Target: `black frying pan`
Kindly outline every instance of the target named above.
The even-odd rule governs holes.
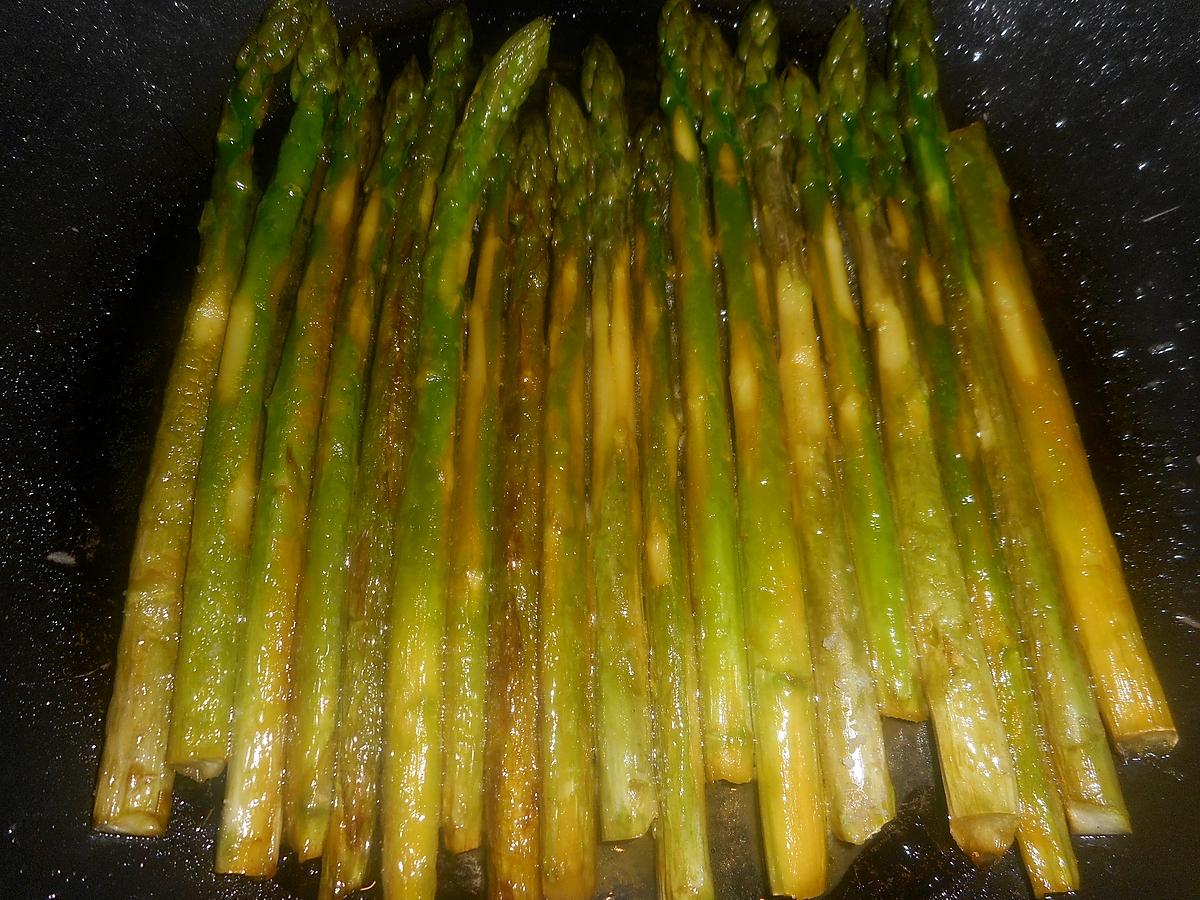
[[[136,512],[166,374],[186,302],[216,123],[237,46],[259,15],[262,0],[9,1],[0,22],[0,566],[0,895],[8,897],[311,897],[312,874],[287,863],[277,882],[259,884],[210,874],[219,789],[179,780],[169,836],[153,841],[95,835],[87,823]],[[1166,899],[1200,897],[1195,863],[1200,844],[1200,365],[1200,8],[1192,0],[976,0],[936,4],[950,123],[985,116],[1014,189],[1048,326],[1058,349],[1150,647],[1173,705],[1182,740],[1171,758],[1127,763],[1121,773],[1135,829],[1133,837],[1078,841],[1085,897]],[[1029,895],[1016,854],[979,874],[952,848],[939,795],[921,761],[928,748],[920,734],[899,733],[901,814],[853,863],[834,895],[842,897],[1016,898]],[[485,50],[534,12],[557,12],[556,53],[567,81],[586,35],[602,31],[632,70],[652,59],[656,6],[623,1],[534,3],[476,3],[477,43]],[[715,871],[721,898],[761,896],[756,837],[743,790],[715,790],[709,800]],[[386,73],[423,45],[434,2],[343,0],[333,5],[347,37],[367,28],[378,37]],[[811,67],[843,9],[841,0],[804,0],[784,5],[788,51]],[[653,897],[651,847],[643,841],[605,853],[601,885],[613,897]],[[445,896],[472,897],[479,889],[478,859],[444,867]],[[864,11],[878,51],[887,4],[871,0]]]

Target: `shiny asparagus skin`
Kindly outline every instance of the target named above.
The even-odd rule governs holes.
[[[350,571],[346,604],[347,620],[336,754],[334,801],[323,867],[321,892],[325,896],[343,896],[364,886],[377,839],[379,764],[383,738],[384,667],[392,588],[394,522],[410,457],[414,411],[418,323],[421,316],[421,266],[438,179],[468,88],[473,37],[466,10],[455,4],[436,18],[429,40],[430,75],[425,87],[424,110],[405,163],[373,354],[350,536]]]
[[[597,791],[593,757],[594,739],[591,704],[594,642],[587,572],[586,471],[587,448],[586,387],[590,238],[586,204],[591,193],[593,156],[582,111],[567,89],[552,83],[548,100],[549,142],[556,180],[543,441],[543,492],[540,689],[540,744],[542,775],[542,890],[547,898],[589,898],[595,885]]]
[[[815,89],[804,73],[792,66],[785,79],[783,105],[785,123],[797,141],[797,171],[804,222],[809,235],[807,262],[819,321],[837,434],[843,455],[841,489],[860,588],[879,706],[883,714],[915,721],[928,715],[921,689],[919,664],[910,627],[910,605],[906,590],[899,538],[871,386],[872,373],[867,346],[847,268],[837,215],[828,184],[829,166]]]
[[[166,759],[185,566],[190,535],[195,482],[212,387],[216,374],[230,301],[242,268],[255,197],[252,167],[253,142],[280,71],[289,64],[308,26],[307,6],[297,0],[276,0],[241,50],[236,61],[237,77],[225,105],[217,135],[214,175],[200,226],[200,259],[179,345],[165,391],[164,404],[139,513],[112,694],[94,804],[93,824],[98,830],[144,836],[163,834],[169,814],[174,774]]]
[[[385,897],[433,897],[435,891],[442,778],[441,741],[441,674],[448,564],[448,519],[463,338],[462,307],[472,248],[471,236],[478,216],[487,171],[504,134],[546,62],[550,23],[538,18],[511,36],[484,67],[455,134],[437,191],[423,263],[421,317],[411,458],[406,468],[394,539],[395,558],[384,701],[384,745],[381,788],[382,886]]]
[[[831,829],[840,840],[861,844],[895,815],[895,802],[867,650],[865,630],[837,479],[838,446],[833,432],[811,291],[803,260],[803,244],[786,166],[786,141],[779,106],[779,84],[774,74],[778,42],[775,15],[769,2],[755,2],[739,27],[739,54],[744,66],[742,89],[759,222],[779,336],[779,365],[786,440],[792,466],[793,516],[805,563],[805,594],[818,699],[819,741]]]
[[[241,652],[243,607],[263,429],[263,410],[282,300],[292,262],[294,237],[324,147],[327,121],[335,101],[341,60],[336,27],[323,0],[312,9],[310,30],[297,51],[291,86],[296,105],[272,181],[257,208],[239,284],[230,303],[228,323],[208,417],[197,480],[192,534],[185,583],[168,760],[176,769],[200,780],[222,772],[229,749],[233,704]]]
[[[652,756],[653,734],[650,704],[649,643],[643,605],[641,558],[642,535],[632,311],[628,198],[632,182],[622,72],[609,46],[597,37],[585,51],[582,76],[584,102],[590,114],[590,139],[595,151],[595,190],[590,204],[593,257],[591,297],[592,369],[590,535],[589,552],[596,621],[597,742],[601,836],[605,841],[635,838],[649,829],[657,810]]]
[[[938,291],[924,237],[918,199],[910,181],[892,97],[881,79],[871,78],[864,112],[873,136],[872,166],[887,222],[886,231],[899,258],[906,287],[899,297],[906,323],[917,338],[932,404],[932,425],[939,450],[943,487],[953,518],[978,629],[985,646],[1015,768],[1019,805],[1017,837],[1031,884],[1038,896],[1077,889],[1079,878],[1056,775],[1042,729],[1033,678],[1025,660],[1011,583],[1000,553],[979,453],[969,420],[969,405],[958,377],[950,337],[944,329],[938,334],[917,328],[915,305],[922,302],[922,291]]]
[[[951,134],[949,155],[954,181],[981,282],[1006,381],[1061,580],[1093,678],[1102,713],[1116,747],[1125,754],[1168,749],[1178,741],[1178,733],[1132,606],[1112,532],[1109,528],[1055,354],[1041,319],[1008,207],[1009,192],[981,124]]]
[[[634,257],[632,289],[637,302],[637,375],[640,403],[644,576],[656,734],[656,765],[659,805],[655,831],[658,896],[664,900],[710,900],[716,896],[709,862],[694,625],[688,583],[679,478],[680,449],[683,427],[668,296],[671,266],[668,227],[671,148],[662,121],[650,119],[637,136],[640,164],[634,188]]]
[[[512,131],[501,145],[489,176],[472,298],[466,314],[467,352],[463,368],[462,407],[456,453],[447,614],[444,723],[445,771],[442,798],[442,840],[452,853],[477,848],[482,841],[485,691],[488,656],[488,618],[497,579],[495,556],[496,539],[499,395],[503,355],[503,313],[510,269],[508,194],[515,138]]]
[[[955,200],[946,156],[947,130],[937,98],[937,73],[928,7],[903,0],[893,10],[892,51],[893,80],[898,87],[904,138],[920,196],[932,261],[940,282],[940,303],[918,305],[923,331],[948,332],[974,414],[982,461],[997,513],[1027,653],[1032,663],[1042,712],[1072,830],[1083,833],[1128,832],[1129,823],[1082,653],[1076,642],[1014,414],[990,332],[986,303],[972,260],[960,208]]]
[[[371,157],[378,121],[378,67],[369,40],[356,42],[344,65],[328,166],[311,229],[305,269],[267,408],[260,483],[251,540],[243,658],[235,698],[232,746],[216,854],[216,871],[269,877],[276,870],[282,826],[282,787],[296,593],[300,577],[317,434],[321,413],[333,327],[348,259],[363,172]]]
[[[545,383],[545,320],[550,268],[553,171],[544,119],[532,116],[519,126],[523,132],[517,153],[510,200],[509,234],[511,269],[501,394],[498,580],[490,614],[485,760],[486,883],[489,895],[497,899],[541,896],[541,846],[539,740],[540,577],[542,549],[542,420]]]
[[[1015,772],[986,650],[977,629],[950,512],[946,503],[932,423],[931,403],[911,328],[901,306],[902,284],[896,259],[887,241],[879,202],[871,181],[869,142],[861,112],[866,92],[866,42],[859,13],[853,9],[836,30],[821,69],[825,120],[837,184],[859,279],[863,309],[873,348],[887,458],[902,544],[912,619],[947,798],[951,834],[974,861],[988,863],[1005,852],[1015,836],[1019,807]]]
[[[288,749],[285,770],[284,825],[287,841],[302,861],[322,855],[332,802],[337,710],[345,629],[350,520],[354,497],[369,360],[378,317],[380,289],[394,225],[401,171],[421,111],[422,76],[413,58],[389,90],[383,117],[382,142],[368,178],[342,301],[338,310],[318,438],[304,567],[298,591]]]
[[[754,745],[740,575],[733,451],[707,186],[696,128],[700,115],[697,85],[690,81],[687,36],[696,14],[686,0],[667,0],[659,21],[661,81],[660,103],[670,131],[674,153],[670,217],[674,257],[679,271],[677,300],[685,422],[685,502],[693,599],[697,617],[706,778],[741,783],[752,779]]]

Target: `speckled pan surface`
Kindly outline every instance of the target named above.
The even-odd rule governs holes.
[[[0,893],[7,897],[272,898],[314,895],[315,881],[292,864],[271,884],[211,875],[217,792],[180,783],[168,837],[153,842],[92,834],[88,817],[136,510],[165,378],[186,299],[216,122],[237,45],[258,16],[260,1],[12,0],[0,20],[0,637]],[[1182,741],[1170,759],[1124,764],[1121,774],[1135,828],[1133,837],[1079,843],[1085,898],[1197,897],[1195,869],[1200,836],[1200,326],[1200,7],[1184,0],[971,0],[935,3],[950,123],[985,117],[1017,198],[1042,305],[1067,378],[1147,637],[1177,717]],[[906,798],[900,818],[854,861],[834,897],[1004,898],[1029,896],[1015,853],[989,873],[978,873],[951,848],[922,732],[895,734],[897,792]],[[586,35],[600,30],[632,69],[651,62],[656,4],[574,0],[566,4],[473,4],[483,48],[535,12],[557,12],[556,56],[568,81]],[[744,790],[718,790],[709,798],[715,869],[721,898],[760,897],[757,850]],[[422,44],[434,2],[333,2],[346,35],[370,28],[390,69]],[[844,6],[828,0],[781,4],[789,30],[784,49],[811,67]],[[604,896],[653,897],[651,852],[643,842],[604,853]],[[446,868],[444,896],[473,897],[480,887],[478,859]],[[871,0],[863,9],[878,52],[887,4]]]

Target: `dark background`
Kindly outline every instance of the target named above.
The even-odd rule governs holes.
[[[263,3],[225,0],[9,0],[0,25],[0,655],[0,893],[14,897],[282,897],[312,893],[312,877],[285,866],[281,883],[257,884],[210,874],[217,793],[180,782],[169,837],[155,841],[93,835],[88,818],[137,505],[166,373],[181,323],[196,252],[195,230],[210,171],[212,139],[237,48]],[[1181,745],[1168,759],[1127,763],[1121,772],[1135,828],[1133,837],[1077,842],[1086,897],[1194,898],[1200,814],[1200,495],[1200,323],[1200,9],[1188,0],[974,0],[936,5],[950,124],[984,117],[1017,195],[1016,216],[1028,235],[1038,287],[1145,630],[1180,727]],[[1028,891],[1014,853],[988,875],[977,874],[951,850],[935,789],[911,793],[899,821],[867,850],[840,887],[842,897],[1021,897]],[[557,5],[556,50],[566,80],[586,34],[602,31],[631,67],[650,64],[657,5],[574,1]],[[426,41],[424,22],[439,4],[345,0],[332,4],[347,37],[367,28],[378,36],[386,74]],[[757,897],[753,840],[737,822],[738,798],[713,797],[712,816],[720,895]],[[844,6],[818,0],[788,6],[786,51],[811,67]],[[650,896],[645,845],[608,853],[602,886],[610,896]],[[500,12],[475,9],[483,50],[540,6]],[[467,892],[475,874],[470,864],[447,873],[448,895]],[[886,5],[870,1],[864,11],[879,53]]]

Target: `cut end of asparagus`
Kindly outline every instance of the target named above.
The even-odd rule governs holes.
[[[93,820],[93,826],[96,830],[104,833],[140,837],[158,837],[166,832],[167,816],[165,810],[161,815],[144,811],[116,810],[111,814],[96,810]]]
[[[1123,808],[1075,801],[1066,803],[1065,808],[1071,832],[1080,835],[1117,835],[1132,833],[1131,824],[1127,813]]]
[[[1178,732],[1173,725],[1169,727],[1158,727],[1121,735],[1115,742],[1118,750],[1124,758],[1131,758],[1150,753],[1162,753],[1170,751],[1177,745],[1179,738]]]
[[[1018,817],[1013,813],[988,813],[950,818],[950,831],[955,841],[977,867],[985,868],[991,865],[1005,854],[1014,841]]]
[[[177,773],[185,776],[198,783],[217,777],[223,773],[226,763],[225,759],[198,759],[179,764],[173,766]]]

